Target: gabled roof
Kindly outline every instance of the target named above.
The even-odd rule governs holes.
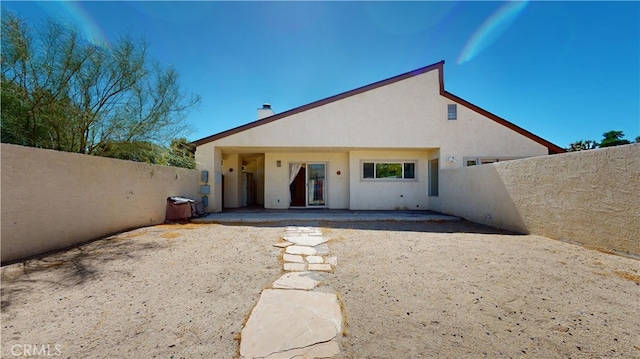
[[[384,86],[418,75],[435,70],[439,70],[439,79],[440,95],[449,99],[478,113],[534,141],[548,148],[549,154],[554,154],[566,152],[564,149],[514,124],[479,107],[449,92],[444,90],[444,78],[443,71],[445,63],[443,59],[442,61],[380,81],[348,91],[307,104],[275,115],[239,126],[192,142],[197,146],[201,145],[262,125],[334,102],[349,97]]]

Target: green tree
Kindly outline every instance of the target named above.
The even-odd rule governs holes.
[[[167,153],[167,165],[186,168],[195,169],[195,145],[188,142],[186,138],[178,138],[172,140]]]
[[[595,149],[599,145],[596,141],[590,140],[580,140],[575,142],[571,143],[567,149],[569,151],[578,151]]]
[[[600,142],[600,147],[606,147],[617,146],[631,143],[629,140],[623,138],[624,136],[623,131],[616,131],[612,130],[604,133],[603,135],[604,139]]]
[[[131,141],[129,142],[111,142],[101,145],[100,152],[104,157],[108,157],[139,162],[143,162],[156,164],[167,165],[166,161],[164,160],[165,154],[168,150],[163,147],[150,142],[138,141]]]
[[[154,163],[163,157],[157,147],[167,145],[172,138],[180,137],[188,128],[183,121],[189,109],[199,102],[199,97],[184,93],[179,84],[179,77],[174,69],[163,67],[147,57],[147,44],[143,41],[136,41],[129,36],[121,36],[110,48],[96,46],[82,39],[76,31],[50,20],[36,32],[23,20],[9,12],[2,11],[1,62],[2,142],[96,155],[130,159]]]
[[[635,139],[635,143],[640,143],[640,136],[637,136]]]

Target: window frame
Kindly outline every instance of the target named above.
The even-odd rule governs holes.
[[[463,159],[464,167],[470,167],[487,164],[502,162],[513,160],[521,159],[523,158],[528,158],[525,156],[518,157],[518,156],[513,157],[503,156],[464,156]]]
[[[439,160],[440,159],[436,158],[429,161],[427,165],[428,167],[428,184],[427,189],[429,197],[439,197],[439,171],[440,167],[439,164]]]
[[[418,182],[418,160],[360,160],[360,181],[383,182]],[[380,178],[376,177],[377,175],[377,164],[387,164],[391,165],[395,164],[400,165],[402,173],[402,177],[386,177]],[[373,177],[365,177],[365,164],[373,164]],[[408,164],[413,164],[413,178],[407,178],[405,172],[405,166]]]
[[[479,158],[465,158],[464,161],[465,167],[470,167],[479,165],[481,163]]]

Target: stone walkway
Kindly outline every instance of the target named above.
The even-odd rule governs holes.
[[[284,234],[284,241],[273,245],[283,249],[284,269],[286,273],[276,280],[270,288],[263,291],[246,324],[241,333],[240,353],[243,358],[324,358],[331,357],[339,353],[338,335],[342,332],[342,315],[340,305],[336,294],[312,291],[337,264],[337,257],[330,255],[330,251],[326,243],[328,240],[318,228],[310,227],[286,227]]]

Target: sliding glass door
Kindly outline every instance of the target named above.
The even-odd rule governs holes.
[[[326,205],[327,188],[326,187],[326,164],[322,163],[289,163],[289,169],[290,207],[322,207]]]
[[[326,165],[323,163],[307,163],[306,167],[307,181],[307,205],[310,207],[318,207],[325,206],[326,200]]]

